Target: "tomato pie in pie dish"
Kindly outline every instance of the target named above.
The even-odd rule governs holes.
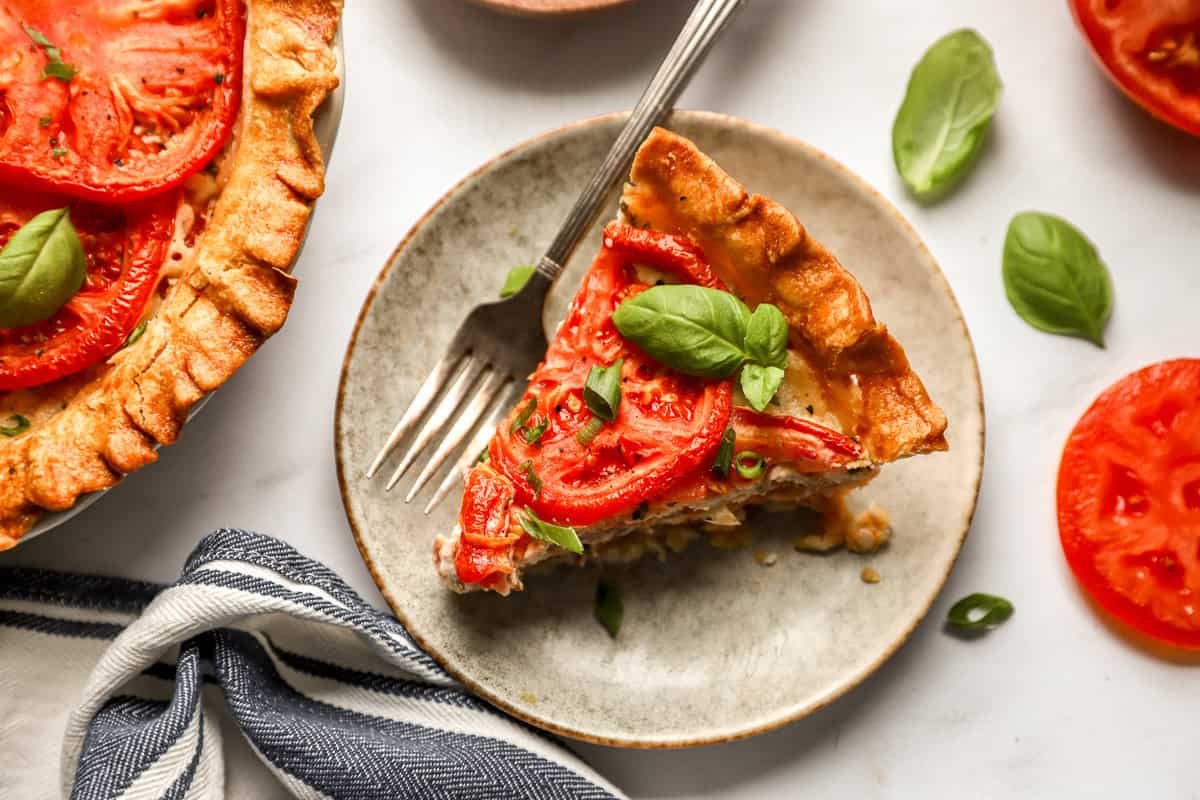
[[[156,458],[155,448],[176,441],[191,406],[230,377],[283,322],[291,304],[295,280],[287,273],[300,247],[313,203],[323,190],[325,165],[313,132],[313,114],[338,83],[334,41],[342,0],[0,0],[0,242],[0,550],[16,544],[44,512],[68,509],[83,494],[107,488]]]
[[[702,530],[736,530],[750,506],[813,509],[829,522],[817,548],[845,543],[868,550],[886,535],[877,513],[869,511],[858,522],[881,528],[873,541],[855,543],[843,495],[875,477],[883,463],[946,448],[946,420],[909,364],[902,348],[875,317],[862,287],[789,211],[747,191],[688,140],[658,128],[639,149],[621,202],[622,219],[605,227],[602,248],[517,407],[501,424],[468,475],[457,527],[434,544],[434,564],[447,585],[458,592],[485,588],[503,594],[523,588],[522,570],[540,562],[622,560],[678,547]]]

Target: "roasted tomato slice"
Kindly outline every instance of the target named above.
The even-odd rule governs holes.
[[[0,182],[109,203],[130,201],[173,188],[212,159],[229,137],[239,104],[245,11],[240,0],[137,0],[133,2],[98,2],[91,0],[6,0],[0,7],[0,160]],[[75,70],[69,80],[42,76],[51,58],[35,35],[57,48],[59,60]]]
[[[157,283],[160,269],[171,240],[178,199],[177,191],[123,208],[78,202],[71,206],[71,220],[81,239],[87,258],[87,277],[81,290],[50,319],[35,325],[0,330],[0,390],[18,389],[47,383],[83,370],[107,357],[121,347],[139,321]],[[11,193],[9,198],[0,200],[0,248],[28,220],[43,211],[72,203],[62,195]]]
[[[515,496],[511,482],[488,467],[482,466],[468,473],[463,505],[460,512],[461,539],[455,558],[456,573],[463,583],[480,583],[490,576],[508,574],[514,570],[508,547],[522,536],[519,530],[514,531],[511,522],[511,507]]]
[[[675,275],[682,281],[723,288],[697,248],[685,239],[613,223],[606,229],[604,247],[591,268],[543,362],[533,374],[526,394],[511,416],[501,424],[489,447],[493,464],[514,484],[517,504],[530,506],[542,519],[565,525],[588,525],[634,508],[645,499],[664,494],[712,459],[729,419],[732,391],[730,381],[706,381],[681,375],[659,364],[620,336],[611,320],[618,303],[649,287],[638,279],[634,263],[645,264]],[[586,378],[592,366],[608,366],[622,358],[621,401],[617,421],[605,425],[586,447],[576,437],[592,417],[582,397]],[[514,425],[531,398],[536,405],[524,422]],[[540,489],[530,482],[530,473],[540,481]],[[528,441],[541,428],[540,439]]]
[[[1155,364],[1127,376],[1102,393],[1077,424],[1066,443],[1059,470],[1057,491],[1058,521],[1062,547],[1078,581],[1102,608],[1143,633],[1182,648],[1200,648],[1200,375],[1200,359],[1183,359]]]
[[[729,421],[735,431],[735,452],[752,449],[771,463],[785,463],[800,472],[822,472],[843,468],[864,457],[865,451],[857,441],[832,429],[809,420],[788,416],[760,413],[748,408],[734,407]]]
[[[1075,15],[1097,58],[1114,81],[1126,94],[1160,119],[1194,134],[1200,134],[1200,0],[1071,0]]]

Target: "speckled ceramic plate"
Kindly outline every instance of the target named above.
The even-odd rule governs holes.
[[[955,561],[973,514],[981,473],[984,423],[976,361],[958,306],[929,251],[889,203],[845,168],[801,142],[762,127],[711,113],[679,112],[668,126],[693,140],[745,185],[786,205],[855,273],[949,419],[950,451],[890,466],[860,494],[891,512],[894,543],[870,558],[841,551],[821,557],[792,551],[786,524],[755,530],[756,546],[779,553],[774,567],[759,566],[750,550],[720,551],[702,543],[664,562],[651,559],[606,574],[623,589],[624,624],[615,642],[593,619],[592,602],[598,569],[567,569],[527,579],[527,591],[504,599],[490,594],[454,595],[441,586],[430,561],[433,536],[452,527],[459,502],[455,495],[428,517],[403,501],[407,483],[385,494],[385,473],[367,482],[364,469],[469,307],[495,296],[510,266],[535,261],[587,177],[612,143],[624,117],[610,116],[567,126],[526,143],[492,161],[451,190],[409,233],[383,270],[362,311],[344,366],[337,410],[336,452],[343,498],[362,554],[392,608],[426,649],[463,682],[501,708],[545,729],[600,743],[645,747],[689,746],[748,736],[794,720],[832,701],[868,676],[903,643],[927,611]],[[547,312],[550,324],[562,311],[599,246],[599,224],[578,251]],[[868,564],[881,572],[883,582],[868,586],[859,577]]]

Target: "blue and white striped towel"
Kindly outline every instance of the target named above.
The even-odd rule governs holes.
[[[396,620],[371,608],[331,571],[274,538],[223,529],[205,538],[191,554],[178,581],[166,587],[123,580],[14,568],[0,571],[0,799],[28,800],[61,796],[83,800],[161,798],[173,800],[294,797],[347,800],[383,798],[614,798],[622,795],[558,742],[506,716],[468,692],[419,649]]]

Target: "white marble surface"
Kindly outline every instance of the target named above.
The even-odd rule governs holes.
[[[990,423],[986,472],[975,526],[942,599],[910,643],[862,688],[807,720],[748,741],[682,752],[641,752],[581,746],[583,754],[634,797],[1112,797],[1198,798],[1194,721],[1200,706],[1200,667],[1167,662],[1125,644],[1104,626],[1077,591],[1059,551],[1053,513],[1053,485],[1059,447],[1077,416],[1104,385],[1148,361],[1197,353],[1196,209],[1200,184],[1200,143],[1150,120],[1108,86],[1090,61],[1062,0],[910,0],[751,0],[680,104],[732,113],[807,139],[864,176],[899,206],[925,238],[956,290],[979,350]],[[65,527],[0,557],[2,565],[32,564],[168,580],[199,537],[216,526],[241,526],[277,535],[334,567],[373,602],[382,603],[353,545],[339,500],[332,453],[332,415],[342,355],[362,298],[387,255],[411,224],[452,183],[488,158],[531,135],[577,118],[631,106],[690,5],[684,0],[649,0],[592,18],[563,22],[508,19],[454,0],[350,0],[344,24],[350,86],[341,133],[306,251],[296,269],[302,283],[287,327],[211,403],[161,459]],[[992,41],[1006,89],[988,151],[963,189],[938,207],[920,208],[904,196],[890,160],[890,126],[912,64],[936,37],[969,24]],[[998,264],[1005,227],[1013,214],[1028,207],[1064,214],[1091,234],[1114,273],[1117,303],[1107,350],[1035,332],[1015,317],[1003,298]],[[954,598],[977,589],[1005,594],[1017,604],[1013,620],[983,640],[965,643],[942,634],[939,621]]]

